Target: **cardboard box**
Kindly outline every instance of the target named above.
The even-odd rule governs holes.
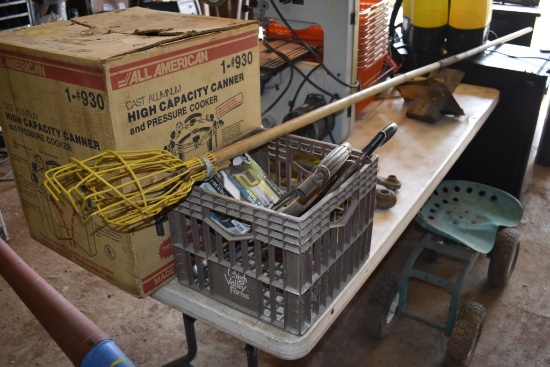
[[[0,119],[23,208],[32,237],[43,244],[122,289],[137,296],[148,295],[174,277],[175,270],[166,218],[161,216],[140,223],[141,229],[117,228],[107,225],[96,217],[85,223],[66,202],[52,200],[42,185],[46,169],[68,163],[70,157],[84,159],[105,150],[168,149],[184,160],[235,141],[260,126],[260,97],[258,51],[258,28],[256,22],[157,11],[140,8],[129,9],[81,17],[73,21],[62,21],[0,34]]]

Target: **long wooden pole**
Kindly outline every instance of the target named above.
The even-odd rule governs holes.
[[[443,59],[439,61],[397,76],[389,80],[380,83],[321,107],[303,115],[244,139],[228,146],[212,152],[217,162],[224,162],[276,139],[293,132],[303,127],[320,119],[342,110],[365,99],[417,77],[421,76],[433,71],[444,68],[481,52],[491,47],[507,42],[530,32],[532,33],[533,27],[528,27],[502,37],[489,41],[482,45],[469,50]]]

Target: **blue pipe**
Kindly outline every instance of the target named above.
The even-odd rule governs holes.
[[[112,339],[106,339],[94,346],[85,356],[82,360],[80,367],[136,367],[124,353],[120,349]]]

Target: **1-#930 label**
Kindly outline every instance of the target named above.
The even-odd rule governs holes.
[[[72,102],[80,103],[84,106],[94,109],[105,110],[105,100],[102,94],[91,91],[88,91],[80,89],[75,89],[73,90],[66,86],[65,91],[67,99],[69,103],[74,103]]]

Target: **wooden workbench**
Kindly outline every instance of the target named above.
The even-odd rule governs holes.
[[[212,326],[241,340],[246,343],[282,359],[298,359],[308,354],[338,317],[362,286],[415,216],[421,207],[487,119],[498,102],[499,92],[493,89],[463,84],[455,90],[454,96],[465,112],[464,117],[443,117],[434,125],[405,118],[406,106],[401,98],[372,102],[360,115],[348,140],[355,148],[362,149],[374,135],[390,122],[397,122],[399,129],[393,138],[377,151],[381,176],[396,175],[403,185],[399,191],[397,204],[389,210],[375,212],[370,258],[336,298],[326,312],[301,336],[292,335],[278,328],[255,319],[181,285],[175,279],[155,293],[152,297],[187,315]]]

